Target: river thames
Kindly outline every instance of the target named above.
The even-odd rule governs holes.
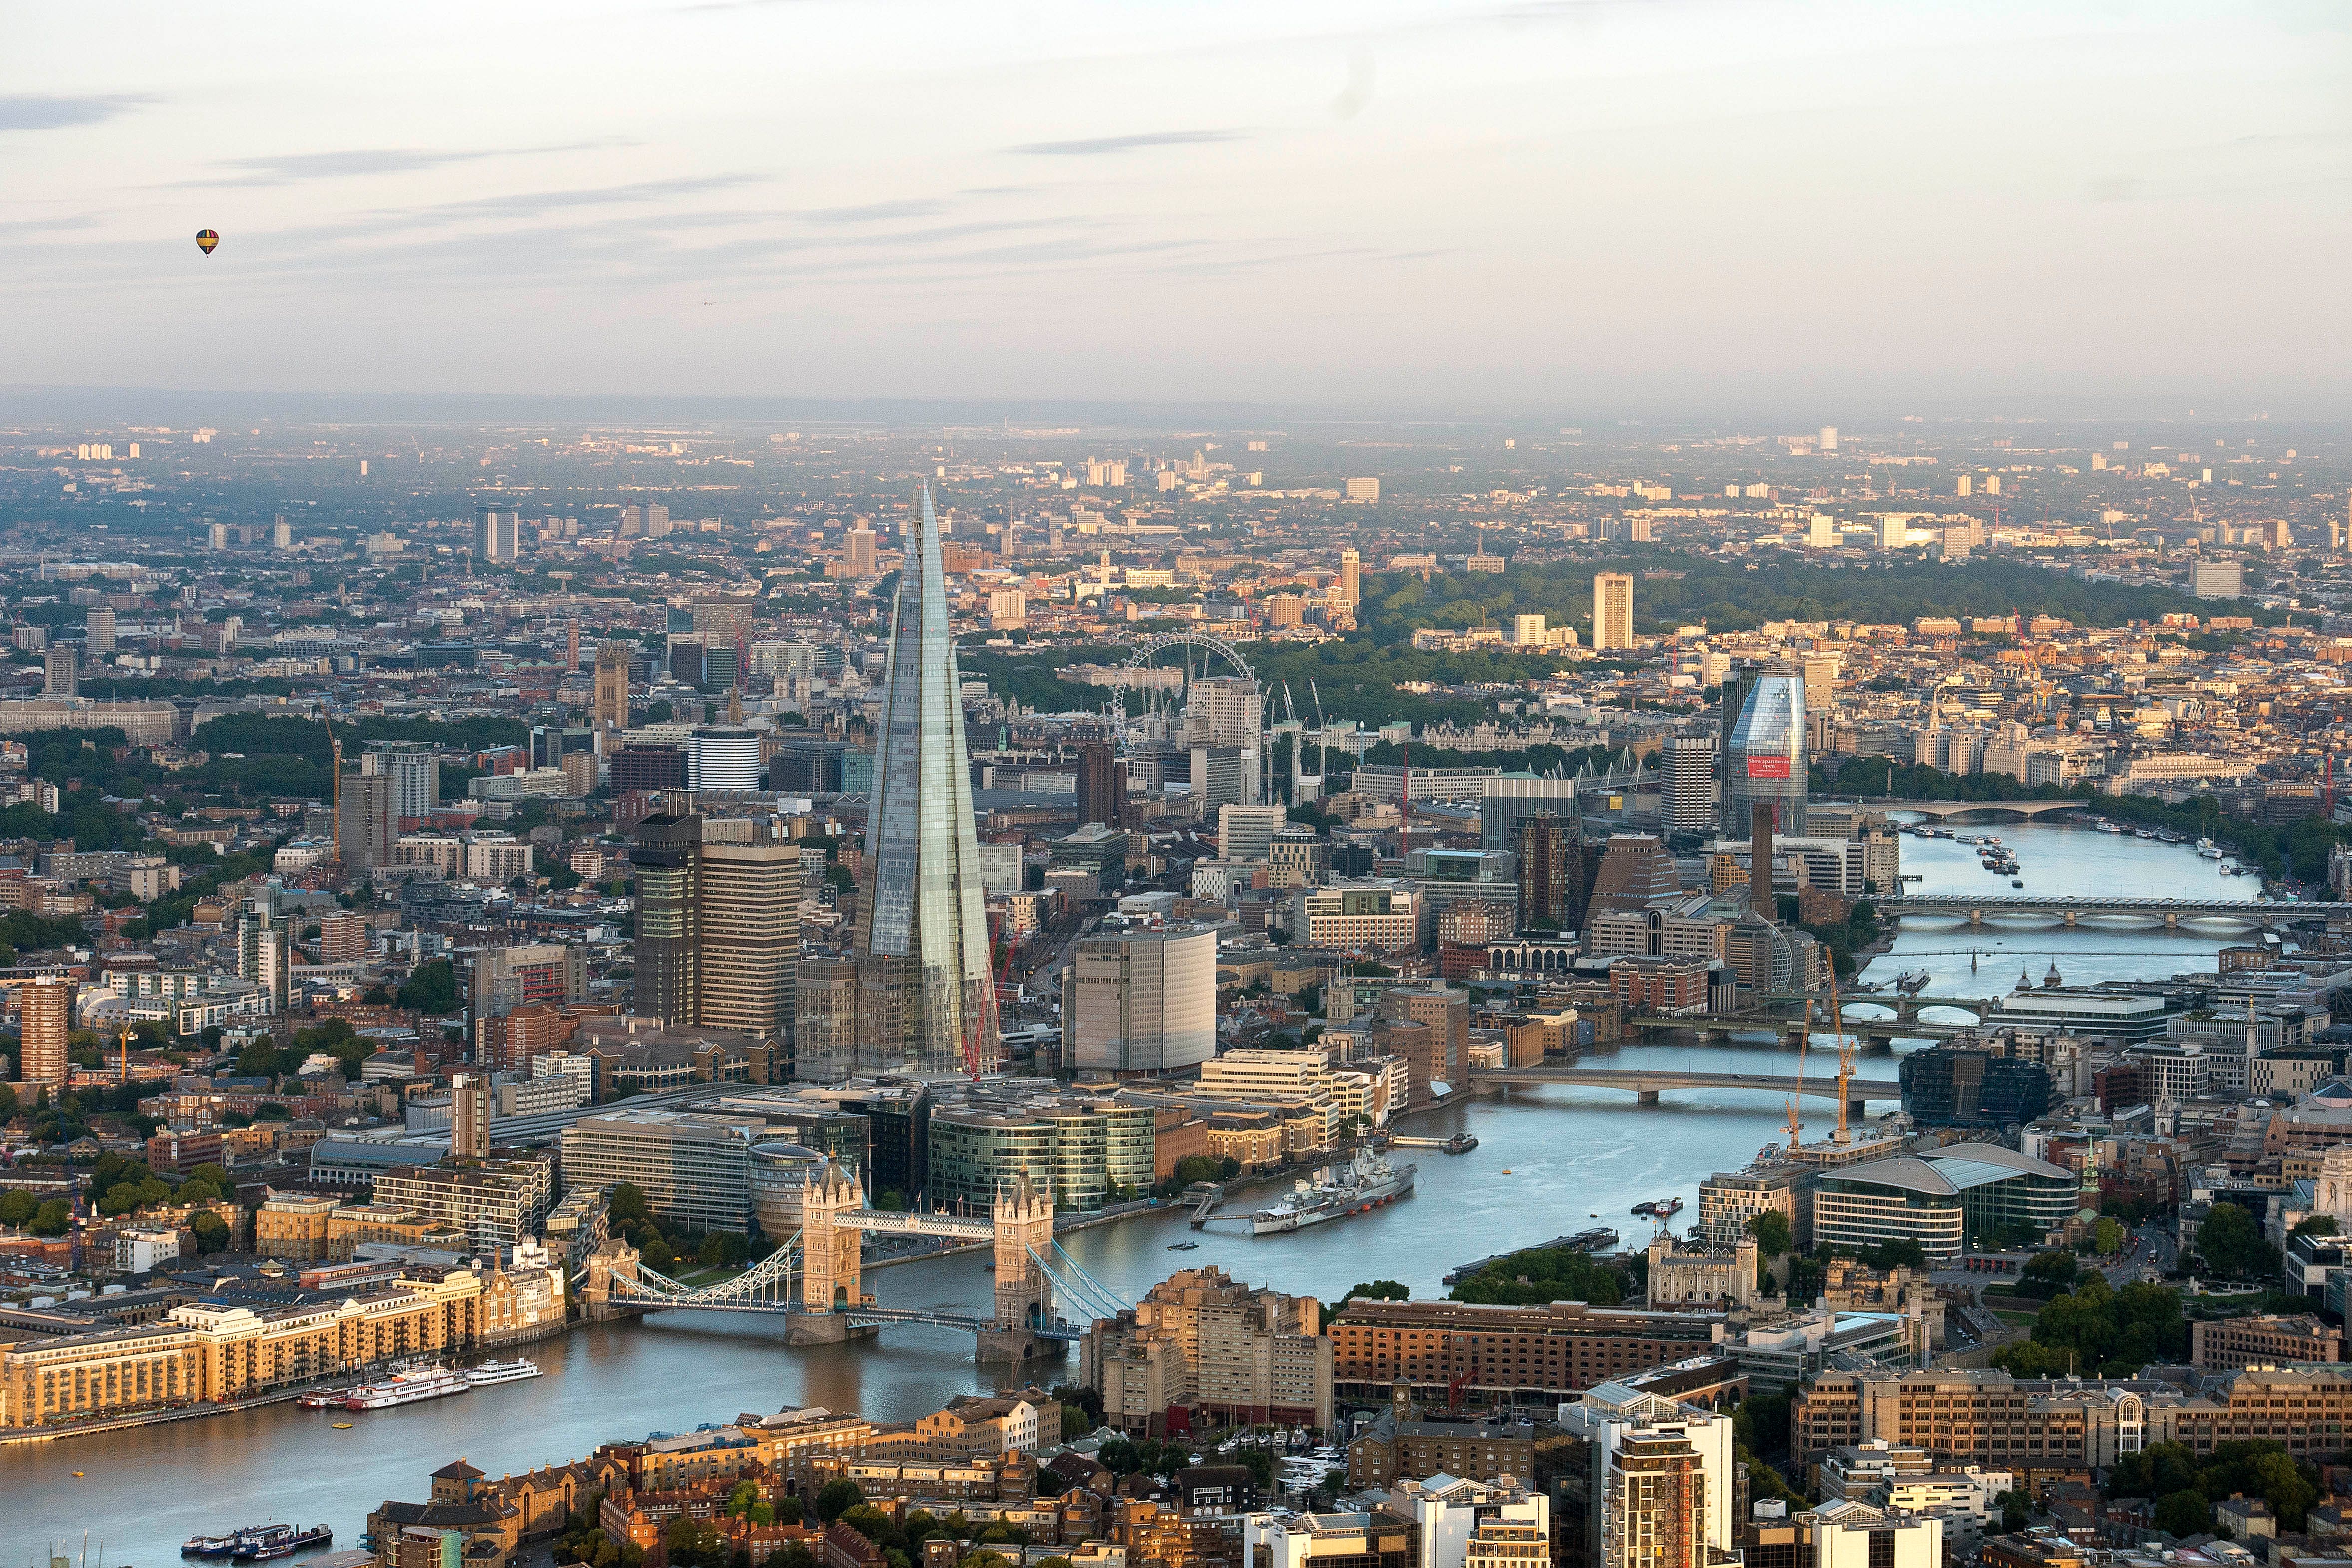
[[[790,1350],[765,1318],[671,1313],[643,1322],[590,1327],[530,1349],[545,1376],[404,1408],[343,1417],[282,1406],[76,1440],[0,1448],[0,1544],[33,1560],[44,1541],[104,1540],[107,1563],[158,1568],[190,1534],[267,1521],[331,1523],[339,1547],[353,1546],[366,1513],[385,1498],[423,1499],[430,1471],[461,1456],[493,1476],[583,1456],[598,1444],[810,1404],[908,1421],[959,1394],[1031,1379],[1050,1385],[1075,1370],[1075,1351],[1021,1371],[975,1366],[970,1335],[943,1329],[894,1326],[859,1345]],[[1415,1119],[1414,1134],[1476,1133],[1481,1146],[1465,1156],[1417,1150],[1418,1192],[1388,1208],[1290,1235],[1254,1238],[1223,1226],[1194,1232],[1172,1211],[1070,1234],[1064,1245],[1090,1274],[1129,1301],[1177,1268],[1214,1264],[1246,1282],[1330,1299],[1361,1280],[1398,1279],[1419,1298],[1443,1293],[1441,1276],[1458,1262],[1604,1223],[1637,1240],[1633,1202],[1678,1195],[1695,1210],[1697,1184],[1712,1171],[1738,1168],[1780,1134],[1785,1106],[1771,1096],[1730,1090],[1670,1092],[1663,1104],[1642,1109],[1623,1092],[1550,1086],[1493,1094]],[[2014,987],[2021,964],[2038,980],[2054,958],[2069,983],[2212,970],[2215,950],[2244,937],[2230,929],[1978,927],[1942,919],[1910,922],[1868,977],[1926,967],[1939,996],[1992,997]],[[2066,827],[1992,825],[2017,854],[2029,890],[2257,894],[2255,877],[2226,878],[2186,849]],[[970,1308],[987,1300],[991,1281],[977,1253],[876,1271],[868,1285],[885,1306]],[[1594,1065],[1789,1072],[1793,1064],[1778,1045],[1658,1044],[1595,1052]],[[1963,845],[1906,837],[1904,861],[1927,891],[2005,891]],[[1895,1063],[1883,1051],[1864,1056],[1864,1076],[1891,1079]],[[1825,1125],[1826,1103],[1807,1103],[1808,1136]]]

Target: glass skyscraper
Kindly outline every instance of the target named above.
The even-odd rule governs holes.
[[[907,541],[896,594],[866,848],[871,876],[859,911],[856,949],[859,964],[857,1065],[859,1071],[947,1072],[997,1065],[1000,1046],[956,656],[945,591],[940,541],[929,488],[925,486],[918,537]]]
[[[1768,802],[1776,808],[1775,829],[1783,835],[1804,832],[1809,770],[1802,677],[1782,674],[1755,674],[1740,682],[1738,710],[1727,737],[1721,794],[1723,832],[1732,840],[1749,837],[1754,805]],[[1727,702],[1734,688],[1727,685]]]

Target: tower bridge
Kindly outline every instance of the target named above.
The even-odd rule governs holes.
[[[677,1310],[761,1313],[782,1318],[788,1344],[839,1343],[891,1324],[921,1323],[972,1332],[980,1361],[1023,1361],[1043,1354],[1046,1346],[1082,1339],[1087,1322],[1128,1311],[1129,1304],[1088,1275],[1054,1239],[1054,1197],[1024,1176],[999,1188],[988,1216],[873,1210],[852,1174],[834,1163],[802,1192],[803,1228],[752,1270],[716,1284],[694,1288],[648,1268],[626,1241],[615,1238],[589,1257],[583,1296],[592,1317]],[[863,1289],[862,1239],[866,1233],[934,1236],[992,1243],[994,1272],[992,1300],[970,1312],[883,1307]],[[1084,1314],[1076,1322],[1058,1314],[1057,1295]]]

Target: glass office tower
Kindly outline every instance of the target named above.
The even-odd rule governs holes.
[[[1776,831],[1785,835],[1804,832],[1809,770],[1802,677],[1783,674],[1755,674],[1742,682],[1741,705],[1726,741],[1720,825],[1726,837],[1743,841],[1750,835],[1753,806],[1766,802],[1775,807]]]
[[[955,650],[945,592],[940,535],[929,487],[925,486],[918,536],[907,541],[895,599],[880,732],[865,845],[872,874],[858,915],[858,1071],[940,1072],[996,1066],[1000,1046]]]

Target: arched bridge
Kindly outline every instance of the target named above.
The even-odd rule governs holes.
[[[1529,1068],[1476,1071],[1472,1075],[1474,1085],[1495,1084],[1537,1085],[1551,1083],[1633,1091],[1641,1105],[1657,1104],[1662,1092],[1676,1090],[1712,1088],[1747,1089],[1786,1096],[1792,1094],[1846,1101],[1851,1113],[1859,1114],[1866,1101],[1900,1101],[1900,1083],[1873,1080],[1851,1080],[1842,1086],[1834,1077],[1821,1077],[1659,1071],[1651,1069],[1602,1069],[1545,1066]]]
[[[2256,925],[2326,921],[2332,923],[2352,920],[2352,903],[2075,895],[2040,896],[1906,894],[1879,898],[1874,904],[1880,915],[1943,915],[1962,916],[1972,925],[1996,915],[2056,917],[2070,926],[2089,916],[2113,916],[2158,921],[2170,927],[2185,918],[2224,920]]]
[[[1975,815],[2002,816],[2027,821],[2049,815],[2092,809],[2092,803],[2077,800],[1865,800],[1858,803],[1876,810],[1914,812],[1941,821]]]
[[[1129,1311],[1129,1303],[1086,1273],[1053,1237],[1053,1195],[1023,1178],[998,1192],[989,1217],[873,1210],[851,1175],[835,1164],[803,1191],[803,1228],[752,1270],[717,1284],[694,1288],[650,1269],[624,1239],[610,1240],[588,1260],[583,1301],[592,1315],[682,1310],[775,1314],[783,1318],[789,1344],[837,1343],[890,1323],[922,1323],[962,1329],[976,1334],[981,1360],[1025,1360],[1040,1353],[1042,1344],[1083,1339],[1087,1322]],[[991,1241],[993,1256],[993,1301],[971,1312],[882,1307],[862,1289],[862,1238],[868,1231]],[[1075,1322],[1056,1313],[1056,1293],[1085,1313]]]

